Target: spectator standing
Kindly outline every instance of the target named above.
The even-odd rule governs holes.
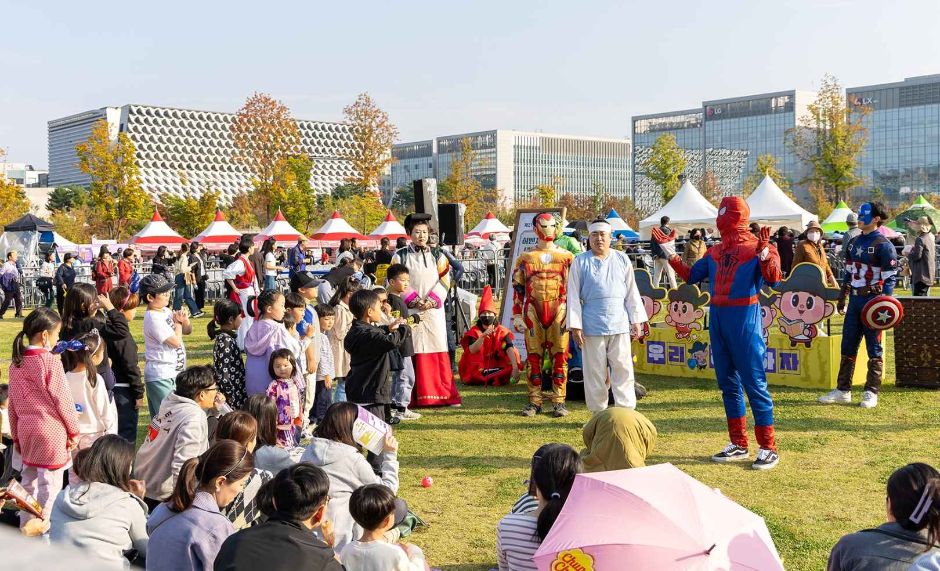
[[[95,288],[99,295],[107,295],[114,285],[113,278],[116,273],[116,267],[112,257],[106,246],[102,246],[98,258],[93,267],[92,276],[95,283]]]
[[[704,230],[700,228],[695,228],[690,231],[689,235],[689,239],[686,243],[682,256],[684,261],[687,265],[691,266],[700,259],[703,258],[707,250],[707,246],[704,239]]]
[[[140,300],[138,293],[130,293],[127,287],[119,286],[108,293],[111,303],[117,311],[108,313],[111,326],[111,334],[104,336],[115,382],[113,390],[114,400],[118,410],[118,434],[132,443],[136,443],[139,414],[139,410],[143,404],[145,389],[138,361],[138,346],[129,329],[129,324],[135,319]]]
[[[809,222],[805,231],[806,238],[798,243],[792,259],[792,267],[802,263],[811,263],[820,267],[826,279],[828,286],[832,288],[838,287],[835,277],[829,265],[828,259],[824,248],[822,244],[822,231],[821,227],[817,221],[814,220]]]
[[[51,308],[55,301],[53,280],[55,275],[56,269],[54,261],[54,253],[51,249],[44,256],[39,272],[39,276],[36,282],[37,287],[43,296],[43,305],[47,308]]]
[[[653,229],[650,244],[653,257],[654,273],[654,284],[657,288],[661,283],[664,272],[671,289],[676,289],[677,285],[674,271],[669,264],[668,257],[668,252],[675,252],[675,242],[677,235],[676,231],[668,226],[670,219],[668,216],[663,216],[660,221],[661,223],[659,227]]]
[[[119,260],[117,265],[118,273],[118,286],[130,286],[131,281],[134,271],[133,260],[134,256],[134,252],[133,248],[129,247],[122,251],[120,260]]]
[[[781,269],[784,277],[788,276],[793,265],[794,255],[794,245],[795,245],[793,233],[785,226],[781,226],[778,230],[776,236],[776,246],[780,257],[781,265]]]
[[[7,253],[7,259],[0,270],[0,286],[2,286],[4,296],[2,304],[0,307],[0,319],[2,319],[12,302],[15,308],[15,317],[22,318],[22,304],[21,291],[22,275],[19,268],[18,262],[18,252],[14,250]]]
[[[848,229],[843,235],[841,244],[842,248],[841,253],[844,260],[847,253],[847,249],[852,240],[861,235],[862,231],[858,226],[858,222],[857,213],[849,213],[846,219],[846,222]]]
[[[932,231],[933,221],[927,216],[922,216],[918,219],[909,222],[909,226],[916,236],[914,244],[905,248],[909,267],[911,271],[911,282],[914,296],[928,296],[930,287],[934,284],[936,276],[936,238]]]
[[[179,311],[185,301],[192,317],[197,318],[205,314],[198,308],[193,297],[193,287],[196,282],[195,275],[193,271],[197,263],[190,260],[189,251],[189,246],[182,243],[179,255],[174,265],[174,272],[175,288],[173,304],[174,311]]]
[[[58,312],[61,316],[63,312],[66,292],[73,287],[76,276],[76,272],[74,268],[74,256],[70,253],[66,253],[63,258],[63,262],[56,270],[54,278],[54,283],[56,290],[56,303]]]
[[[200,312],[204,311],[208,276],[208,268],[205,250],[205,247],[198,242],[193,242],[191,246],[190,258],[190,262],[196,264],[193,268],[193,272],[195,277],[194,292],[194,299]]]

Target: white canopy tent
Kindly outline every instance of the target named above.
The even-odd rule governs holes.
[[[803,230],[810,221],[817,220],[817,216],[805,210],[786,195],[773,180],[770,176],[766,176],[746,200],[750,210],[750,222],[756,222],[764,226],[769,226],[774,229],[784,226],[798,230]]]
[[[490,234],[494,233],[499,234],[508,234],[511,230],[498,220],[492,212],[487,212],[484,219],[479,222],[471,231],[466,234],[471,235],[475,235],[484,238],[488,238]]]
[[[667,215],[670,219],[669,226],[681,233],[687,232],[693,228],[714,225],[717,214],[717,208],[705,199],[690,181],[686,180],[673,198],[658,211],[652,215],[639,222],[639,230],[641,239],[648,240],[651,235],[652,228],[659,226],[661,217]]]

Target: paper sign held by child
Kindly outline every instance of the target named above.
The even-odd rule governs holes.
[[[389,425],[362,407],[358,405],[358,416],[354,423],[353,430],[353,437],[355,441],[369,451],[375,454],[380,454],[384,449],[385,436],[392,430]]]

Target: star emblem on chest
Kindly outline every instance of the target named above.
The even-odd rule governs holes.
[[[856,257],[860,257],[862,254],[864,250],[864,248],[860,247],[856,247],[854,250],[854,256]]]

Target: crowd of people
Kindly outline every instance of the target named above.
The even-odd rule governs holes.
[[[15,339],[8,385],[0,385],[4,443],[3,476],[16,476],[36,505],[20,507],[19,524],[25,535],[47,535],[54,544],[76,546],[108,568],[189,569],[429,569],[422,549],[403,540],[415,524],[406,503],[396,496],[399,486],[399,444],[389,427],[379,447],[364,445],[355,428],[364,416],[393,425],[421,420],[414,408],[461,405],[454,370],[468,383],[505,384],[525,370],[509,329],[497,324],[492,289],[484,289],[477,320],[458,344],[452,332],[453,290],[460,262],[436,244],[427,214],[404,220],[411,239],[365,254],[352,241],[341,243],[334,268],[320,278],[307,270],[323,260],[313,260],[300,242],[279,256],[272,240],[257,247],[247,236],[225,254],[223,275],[228,297],[215,304],[207,332],[213,341],[211,365],[188,365],[186,341],[205,300],[205,250],[195,243],[174,256],[158,249],[150,274],[138,276],[133,248],[113,256],[103,249],[94,269],[95,284],[76,283],[68,254],[59,268],[42,268],[52,287],[46,302],[61,296],[58,313],[43,305],[27,315]],[[554,417],[564,416],[568,349],[574,347],[582,354],[585,399],[592,416],[582,430],[583,450],[557,443],[543,445],[532,457],[529,487],[495,529],[499,570],[534,570],[533,556],[562,511],[577,473],[643,467],[657,440],[656,426],[636,409],[639,390],[633,375],[631,341],[643,337],[647,316],[635,282],[632,261],[602,218],[589,224],[588,251],[576,255],[558,245],[559,222],[549,214],[534,219],[539,246],[513,267],[513,329],[525,337],[529,367],[527,417],[540,413],[544,397],[552,401]],[[796,245],[788,233],[748,227],[744,201],[728,201],[717,222],[723,240],[709,248],[707,229],[693,229],[680,257],[668,218],[653,233],[656,279],[708,282],[712,289],[711,334],[716,372],[724,403],[731,443],[711,458],[723,463],[749,459],[744,394],[752,406],[759,449],[753,468],[770,469],[778,463],[772,402],[761,367],[748,366],[762,355],[763,342],[750,317],[760,285],[777,282],[798,260],[823,265],[822,229],[812,223]],[[885,525],[844,537],[832,550],[829,569],[930,569],[940,561],[940,473],[923,463],[898,469],[888,481]],[[880,292],[890,293],[892,248],[873,235],[887,215],[876,202],[860,209],[861,231],[847,245],[846,312],[873,293],[857,282],[879,267]],[[130,326],[143,305],[144,371]],[[145,399],[151,416],[149,428],[138,449],[137,421]],[[933,257],[923,236],[906,255]],[[729,271],[716,262],[731,251],[737,265]],[[843,368],[855,363],[843,345]],[[876,242],[853,254],[859,239]],[[841,385],[829,402],[845,402]],[[285,271],[289,277],[287,289],[275,278]],[[866,331],[849,338],[857,347]],[[869,356],[881,356],[870,343]],[[456,346],[463,348],[458,368]],[[823,274],[836,286],[831,270]]]

